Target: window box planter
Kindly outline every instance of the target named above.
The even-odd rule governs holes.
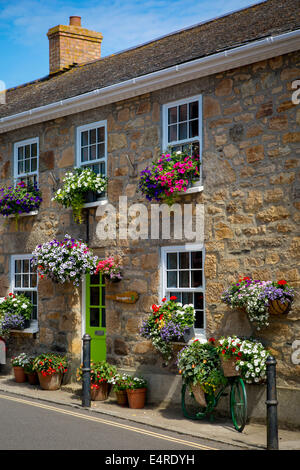
[[[23,181],[17,183],[16,187],[0,188],[0,214],[4,216],[4,217],[15,218],[17,224],[19,217],[24,216],[36,215],[38,213],[38,209],[42,201],[41,193],[38,188],[36,184],[32,185],[30,184],[26,185]]]

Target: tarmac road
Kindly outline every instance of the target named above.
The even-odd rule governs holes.
[[[175,432],[159,430],[150,426],[134,423],[99,413],[95,414],[85,409],[80,410],[61,405],[44,403],[30,398],[23,398],[0,392],[0,450],[104,450],[108,451],[149,450],[178,451],[182,452],[182,458],[186,458],[184,451],[193,451],[195,457],[205,451],[242,449],[237,447],[190,436],[184,436]]]

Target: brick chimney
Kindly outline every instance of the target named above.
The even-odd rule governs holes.
[[[49,62],[50,74],[57,72],[75,63],[78,64],[83,64],[100,58],[101,54],[101,44],[103,37],[101,33],[95,32],[81,27],[81,17],[77,16],[71,16],[69,20],[69,26],[59,25],[49,29],[47,35],[49,39]]]

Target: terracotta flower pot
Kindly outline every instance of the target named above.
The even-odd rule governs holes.
[[[57,390],[60,388],[62,379],[62,374],[60,373],[55,373],[51,375],[48,375],[44,376],[39,370],[38,373],[38,377],[41,388],[45,390]]]
[[[137,389],[127,389],[127,395],[128,399],[129,407],[135,409],[140,409],[144,407],[146,399],[146,396],[147,388],[139,388]]]
[[[107,383],[108,382],[105,382],[98,384],[98,388],[95,388],[91,387],[91,400],[94,401],[103,401],[107,399],[109,395],[111,387],[111,384]]]
[[[26,373],[29,384],[34,385],[40,384],[39,383],[39,381],[38,376],[36,372],[29,372],[31,373]]]
[[[117,390],[119,391],[115,391],[116,396],[118,405],[123,406],[128,406],[128,402],[127,391],[125,390]]]
[[[23,367],[18,366],[14,366],[13,368],[14,372],[15,380],[17,383],[21,383],[26,382],[26,375]]]

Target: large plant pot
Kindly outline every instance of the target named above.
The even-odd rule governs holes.
[[[109,395],[111,387],[111,384],[107,383],[108,382],[104,382],[99,384],[98,383],[98,388],[91,388],[91,400],[94,401],[103,401],[107,399]]]
[[[128,399],[129,407],[133,409],[139,409],[144,408],[146,400],[146,398],[147,388],[140,388],[138,389],[127,389],[127,395]]]
[[[26,382],[26,375],[23,367],[18,366],[14,366],[16,367],[13,367],[14,372],[15,380],[17,383],[21,383]]]
[[[195,399],[202,407],[206,407],[207,405],[207,403],[205,397],[205,393],[200,384],[193,385],[192,383],[191,388],[191,390],[193,394]]]
[[[37,371],[38,375],[39,383],[42,389],[47,390],[56,390],[60,389],[62,378],[62,374],[60,373],[55,373],[51,375],[44,376],[40,371]]]
[[[236,361],[234,358],[230,358],[226,359],[222,357],[221,358],[221,363],[223,371],[225,377],[231,377],[238,376],[240,375],[239,371],[236,370]]]
[[[285,303],[281,303],[281,302],[277,300],[272,300],[274,301],[270,301],[268,309],[269,313],[273,315],[284,314],[288,314],[291,308],[292,301],[286,301]]]
[[[125,390],[117,390],[119,391],[115,391],[116,396],[117,400],[117,404],[124,407],[127,406],[128,406],[128,402],[127,391]]]

